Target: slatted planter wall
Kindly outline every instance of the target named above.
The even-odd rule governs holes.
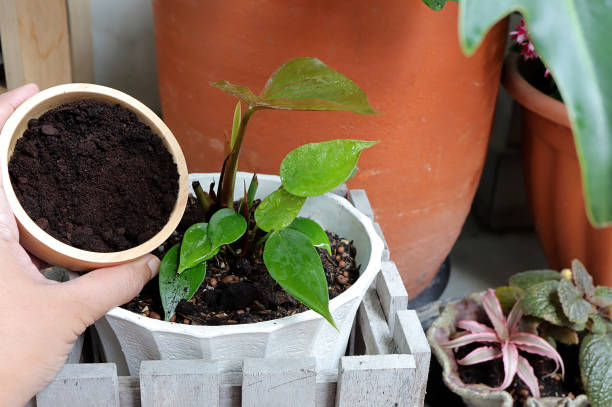
[[[196,406],[283,406],[318,407],[423,406],[430,359],[430,349],[415,310],[407,310],[408,298],[395,264],[389,260],[387,249],[380,273],[361,304],[352,334],[347,356],[343,357],[337,370],[316,370],[315,358],[261,359],[229,360],[209,362],[201,360],[166,360],[141,362],[140,377],[117,376],[116,365],[107,363],[85,364],[67,364],[54,381],[36,397],[36,406],[41,407],[74,406],[108,407],[157,406],[183,407]],[[352,190],[349,194],[352,203],[364,213],[372,218],[373,214],[364,191]]]

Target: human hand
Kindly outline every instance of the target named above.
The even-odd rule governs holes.
[[[21,406],[49,384],[61,369],[77,338],[90,325],[112,308],[127,302],[137,295],[145,284],[158,273],[159,261],[154,255],[148,255],[128,264],[92,271],[72,281],[60,283],[46,279],[40,272],[26,251],[20,246],[17,226],[5,196],[0,178],[0,300],[2,304],[0,308],[0,406]],[[30,84],[0,95],[0,130],[15,108],[28,98],[38,92],[38,86]]]

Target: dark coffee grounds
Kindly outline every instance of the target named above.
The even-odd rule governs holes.
[[[178,194],[178,172],[172,156],[164,146],[160,137],[152,132],[151,128],[139,121],[135,113],[118,105],[87,99],[62,105],[47,112],[37,119],[30,120],[27,129],[17,143],[9,164],[9,171],[13,188],[26,213],[44,230],[57,239],[74,247],[95,252],[111,252],[125,250],[141,244],[159,232],[168,220]]]

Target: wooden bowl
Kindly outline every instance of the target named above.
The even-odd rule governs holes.
[[[186,206],[188,194],[188,173],[184,156],[178,143],[170,130],[155,113],[133,97],[111,88],[90,84],[65,84],[46,89],[27,100],[15,110],[2,129],[0,136],[0,164],[4,190],[19,227],[20,242],[25,249],[38,258],[50,264],[77,271],[83,271],[120,264],[134,260],[152,251],[163,243],[176,228],[182,217]],[[74,248],[52,237],[36,224],[26,213],[18,200],[12,187],[8,169],[8,164],[16,143],[23,134],[30,119],[39,117],[45,112],[62,104],[84,98],[88,98],[122,105],[132,111],[160,137],[176,163],[179,175],[179,188],[177,201],[165,226],[149,240],[133,248],[118,252],[100,253]]]

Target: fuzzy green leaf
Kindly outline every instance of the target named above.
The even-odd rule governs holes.
[[[469,55],[473,54],[491,27],[510,13],[518,11],[524,16],[529,32],[529,38],[535,46],[535,50],[552,73],[568,112],[581,170],[587,213],[592,223],[597,226],[605,226],[612,222],[612,138],[612,54],[608,40],[612,13],[612,0],[565,0],[561,1],[525,0],[459,0],[459,35],[463,50]]]
[[[290,229],[283,229],[272,233],[266,241],[263,256],[265,264],[271,276],[294,298],[321,315],[335,327],[333,319],[329,310],[329,298],[327,280],[318,253],[308,238],[300,232]]]
[[[507,314],[511,310],[514,305],[524,294],[524,290],[521,287],[505,286],[495,288],[495,293],[499,301],[503,311]]]
[[[587,298],[594,295],[595,288],[593,284],[593,280],[591,275],[587,271],[583,264],[578,260],[572,260],[572,276],[575,284],[581,291],[587,295]]]
[[[320,195],[329,191],[346,181],[352,174],[361,153],[365,149],[371,147],[377,143],[376,141],[344,140],[332,140],[324,142],[306,144],[297,148],[286,155],[281,164],[280,175],[284,186],[287,191],[294,195],[303,197]]]
[[[331,255],[331,247],[329,239],[325,231],[318,223],[313,220],[306,218],[297,218],[287,227],[290,229],[296,230],[304,234],[311,242],[313,246],[323,248]]]
[[[509,285],[512,286],[519,287],[525,290],[534,285],[547,281],[557,281],[561,278],[561,274],[557,271],[544,269],[545,270],[535,270],[522,272],[512,275],[509,279]]]
[[[306,198],[293,195],[288,192],[282,187],[269,195],[259,204],[255,212],[255,219],[259,228],[267,232],[274,230],[280,230],[290,225],[297,216],[304,203]]]
[[[337,110],[348,111],[360,114],[372,114],[376,113],[369,103],[366,95],[352,80],[332,69],[316,58],[295,58],[282,65],[268,80],[258,99],[258,106],[277,109],[306,110]]]
[[[612,406],[612,333],[606,334],[589,334],[583,340],[580,348],[579,361],[583,384],[592,407],[607,407]]]
[[[579,331],[584,330],[585,324],[578,324],[570,322],[564,314],[558,297],[557,288],[560,282],[552,280],[548,280],[529,287],[525,290],[525,296],[522,298],[521,305],[526,315],[534,316],[542,319],[556,325],[564,326]]]
[[[233,150],[235,144],[236,138],[238,134],[239,128],[240,126],[242,113],[241,112],[241,104],[240,100],[236,104],[233,120],[231,137],[231,141],[230,145]]]
[[[603,333],[612,332],[612,321],[599,315],[595,314],[590,314],[589,319],[588,326],[591,332],[596,333]]]
[[[162,260],[159,271],[159,287],[161,300],[164,311],[164,317],[167,322],[174,314],[177,306],[182,299],[189,300],[196,292],[204,280],[206,272],[206,263],[203,262],[179,275],[177,272],[179,260],[179,243],[168,251]]]
[[[612,288],[605,286],[597,286],[594,291],[593,302],[599,306],[604,307],[612,305]]]
[[[573,344],[575,345],[579,343],[579,338],[577,332],[569,328],[562,326],[553,325],[548,323],[542,323],[539,329],[540,336],[552,338],[556,342],[560,342],[566,344]]]
[[[580,324],[587,323],[588,315],[591,309],[591,305],[583,299],[583,293],[567,279],[563,278],[559,282],[557,290],[559,299],[566,317],[572,322]]]
[[[208,235],[212,248],[216,248],[226,244],[232,243],[240,238],[245,233],[247,226],[246,219],[229,208],[224,208],[217,211],[211,218],[208,227]]]

